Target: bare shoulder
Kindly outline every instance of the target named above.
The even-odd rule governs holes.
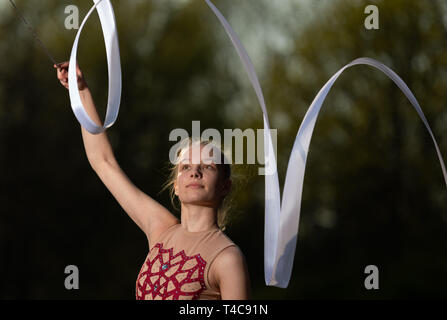
[[[227,275],[229,270],[239,273],[243,272],[244,268],[246,267],[245,258],[242,252],[238,246],[230,246],[221,251],[214,260],[211,265],[210,270],[210,280],[219,287],[219,284],[226,275]]]
[[[232,246],[225,249],[217,256],[212,265],[213,271],[213,277],[220,290],[222,299],[226,300],[229,299],[248,299],[250,295],[250,282],[245,258],[239,247],[235,246]]]
[[[242,252],[238,246],[230,246],[225,249],[218,255],[213,263],[216,267],[222,267],[239,265],[243,266],[245,263],[245,258]]]

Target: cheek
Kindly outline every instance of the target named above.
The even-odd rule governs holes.
[[[176,189],[179,190],[180,190],[180,187],[181,189],[183,183],[183,179],[182,174],[178,174],[176,180],[175,185],[176,183]]]
[[[214,189],[212,190],[217,190],[220,184],[220,181],[218,176],[216,175],[212,176],[210,176],[208,181],[209,183],[210,188]]]
[[[183,181],[183,179],[181,175],[177,176],[177,178],[176,183],[177,189],[180,189],[182,185]]]

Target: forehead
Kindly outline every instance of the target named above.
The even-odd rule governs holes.
[[[178,163],[190,163],[195,164],[206,163],[210,163],[221,164],[221,154],[219,150],[214,146],[210,144],[206,145],[201,145],[195,144],[187,147],[182,150],[178,158]]]

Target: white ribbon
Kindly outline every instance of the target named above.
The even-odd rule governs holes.
[[[269,175],[265,175],[265,225],[264,250],[265,284],[284,288],[288,286],[292,270],[298,232],[303,184],[306,162],[311,138],[318,114],[325,99],[332,86],[339,76],[345,69],[355,65],[363,64],[373,66],[387,75],[400,88],[416,110],[430,134],[435,146],[441,166],[445,182],[447,187],[447,174],[443,159],[436,141],[428,123],[415,97],[400,77],[390,69],[378,61],[368,58],[359,58],[346,65],[333,76],[318,93],[308,110],[300,126],[290,157],[287,170],[281,206],[280,201],[280,195],[277,171]],[[253,86],[263,112],[264,126],[264,137],[265,163],[273,164],[276,170],[276,162],[273,150],[269,124],[263,96],[254,68],[246,51],[235,33],[220,12],[209,0],[205,0],[221,22],[237,51]]]
[[[69,92],[71,106],[76,117],[80,124],[88,131],[93,134],[101,133],[114,124],[118,115],[122,88],[122,80],[119,48],[116,24],[114,13],[110,0],[93,0],[94,4],[85,17],[76,35],[70,57],[68,74]],[[104,37],[107,57],[109,85],[108,100],[106,116],[103,126],[98,126],[89,116],[84,109],[78,89],[76,70],[78,44],[80,35],[87,20],[95,8],[97,9]]]

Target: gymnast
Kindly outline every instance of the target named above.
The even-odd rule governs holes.
[[[231,166],[224,161],[225,155],[217,146],[208,141],[195,141],[189,138],[181,143],[176,153],[177,161],[172,165],[170,177],[164,187],[170,189],[171,197],[177,197],[181,205],[180,221],[166,208],[135,186],[121,169],[115,157],[105,131],[98,134],[91,134],[81,126],[81,132],[87,157],[92,168],[123,209],[145,234],[148,240],[149,250],[136,281],[136,300],[187,300],[191,299],[212,300],[224,299],[239,300],[250,299],[250,282],[245,258],[239,247],[224,234],[222,222],[225,212],[221,206],[231,190]],[[81,70],[78,65],[76,72],[80,97],[87,113],[97,124],[101,124],[91,93]],[[53,65],[61,85],[68,89],[68,62]],[[196,147],[201,158],[196,158]]]

